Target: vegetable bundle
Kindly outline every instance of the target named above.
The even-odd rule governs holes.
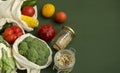
[[[1,35],[0,37],[0,73],[12,73],[15,69],[15,62],[12,55],[11,51],[11,47],[2,37]]]
[[[29,36],[27,37],[20,43],[18,47],[19,53],[25,57],[29,60],[33,62],[38,65],[42,66],[45,65],[48,60],[48,58],[50,54],[49,48],[46,46],[47,45],[43,43],[45,42],[40,41],[36,38],[33,38]]]
[[[17,39],[13,45],[13,55],[15,59],[16,65],[17,63],[17,68],[21,70],[26,69],[27,69],[27,73],[39,73],[41,69],[43,69],[47,67],[51,64],[52,60],[52,51],[50,47],[48,46],[46,42],[36,37],[31,34],[27,33],[28,34],[25,34],[21,36]]]
[[[30,32],[28,31],[33,31],[36,26],[37,28],[39,21],[38,23],[37,16],[38,16],[37,13],[37,8],[36,1],[38,0],[8,0],[2,1],[0,0],[0,19],[3,18],[11,18],[17,21],[25,31]],[[24,6],[31,6],[31,7],[33,10],[34,11],[33,16],[30,16],[32,17],[22,14],[22,10],[21,12],[22,8],[26,7]],[[24,10],[27,10],[27,14],[29,14],[31,10],[27,9]],[[31,19],[29,22],[28,19]],[[30,22],[31,21],[33,22]]]
[[[39,73],[41,69],[43,69],[47,67],[51,64],[52,60],[52,53],[51,49],[47,44],[46,42],[30,34],[25,34],[24,30],[28,32],[31,31],[33,31],[36,26],[37,28],[39,21],[38,23],[37,16],[37,9],[36,0],[6,0],[4,1],[0,0],[0,36],[1,34],[0,39],[0,73],[16,73],[16,69],[24,70],[27,69],[27,73]],[[27,7],[25,6],[30,7],[31,5],[32,12],[29,12],[30,8],[26,9],[28,10],[27,16],[24,10],[27,10],[23,8]],[[22,33],[18,33],[19,30]],[[20,30],[16,29],[19,27]],[[30,14],[31,16],[28,15]]]

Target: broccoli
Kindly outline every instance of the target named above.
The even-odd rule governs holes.
[[[31,43],[30,41],[28,45],[29,49],[33,49],[37,50],[38,46],[39,46],[36,41],[31,41]]]
[[[20,44],[18,48],[19,48],[19,53],[25,57],[32,62],[33,62],[41,66],[46,64],[47,60],[48,62],[48,57],[50,54],[50,53],[49,49],[45,43],[41,41],[37,38],[33,38],[29,36],[30,37],[25,38]]]
[[[41,52],[44,52],[46,57],[47,58],[50,54],[49,48],[47,47],[45,43],[41,42],[42,43],[38,45],[40,45],[39,49],[43,51]]]
[[[33,38],[29,36],[23,40],[26,42],[34,41],[33,40]]]
[[[39,57],[38,52],[34,49],[31,49],[27,50],[27,53],[26,58],[31,61],[35,63],[36,61]]]
[[[21,42],[18,47],[19,52],[20,54],[25,56],[26,55],[28,54],[26,53],[28,49],[28,46],[26,42]]]
[[[45,59],[40,59],[40,58],[36,61],[36,65],[37,64],[41,66],[45,65],[48,60],[48,59],[43,58]]]

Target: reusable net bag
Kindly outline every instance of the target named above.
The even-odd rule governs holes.
[[[37,38],[31,34],[28,33],[28,34],[23,35],[17,39],[13,45],[13,55],[15,59],[16,63],[18,69],[23,70],[27,69],[27,73],[40,73],[40,70],[45,68],[49,66],[51,64],[52,60],[52,52],[50,48],[47,44],[45,44],[47,43],[42,40]],[[47,60],[44,65],[39,65],[34,62],[30,61],[29,59],[22,55],[20,53],[19,49],[26,49],[24,48],[19,48],[20,44],[24,41],[24,43],[27,37],[35,38],[39,41],[43,43],[42,44],[46,47],[48,47],[46,49],[44,47],[39,48],[39,50],[37,52],[41,52],[41,53],[41,55],[37,56],[40,58],[44,58],[43,57],[42,55],[43,55],[42,53],[45,53],[45,54],[44,55],[48,54],[47,52],[46,54],[45,51],[44,50],[48,50],[49,53],[49,55],[49,56],[44,59],[48,59]],[[34,51],[36,46],[32,47],[34,46],[29,47],[31,46],[29,45],[28,49],[30,49],[28,51],[32,50],[29,48],[34,47],[33,48],[32,51]],[[30,40],[32,39],[30,39],[26,40],[29,41],[28,45],[29,44],[31,43],[34,42],[34,40],[30,42]],[[30,55],[33,55],[29,57],[32,57],[34,55],[35,55],[35,53],[29,54],[29,52],[26,53]],[[44,61],[39,59],[39,61],[44,62]],[[45,49],[41,49],[43,48]],[[41,51],[44,51],[42,52]]]
[[[1,35],[0,36],[0,73],[16,73],[15,62],[12,55],[11,46],[5,41]]]
[[[24,30],[29,31],[27,32],[34,30],[34,25],[38,26],[38,22],[37,17],[38,16],[37,13],[37,5],[34,5],[33,8],[35,9],[35,13],[33,17],[31,18],[32,17],[27,17],[27,19],[25,15],[23,18],[26,20],[28,21],[26,22],[22,20],[22,19],[23,14],[22,16],[21,10],[22,6],[25,1],[27,1],[27,0],[15,0],[13,6],[12,5],[12,10],[11,14],[12,12],[12,17],[20,23]],[[32,1],[33,0],[29,0],[28,1]],[[31,27],[28,26],[30,25]],[[34,0],[34,1],[35,1],[36,0]],[[31,24],[29,24],[29,23],[30,23]],[[24,17],[25,17],[25,18],[24,18]]]
[[[12,23],[12,25],[16,25],[20,27],[22,30],[24,35],[24,33],[25,33],[23,29],[18,22],[11,18],[1,18],[0,21],[0,30],[1,32],[3,28],[6,23]]]
[[[34,30],[35,27],[38,26],[39,21],[37,19],[37,9],[36,0],[0,0],[0,18],[12,18],[17,21],[18,21],[20,25],[21,25],[23,29],[29,32],[30,31]],[[22,14],[21,12],[22,6],[25,6],[26,4],[30,5],[31,4],[33,7],[35,11],[35,13],[33,17],[27,16]],[[28,1],[29,3],[25,2]]]
[[[8,17],[6,18],[11,18],[12,17],[11,13],[11,9],[14,2],[14,0],[0,0],[0,18],[3,18],[1,17],[5,18]]]

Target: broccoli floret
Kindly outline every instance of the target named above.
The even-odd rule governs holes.
[[[38,52],[38,53],[41,58],[45,56],[46,54],[43,50],[39,49]]]
[[[47,63],[48,59],[43,58],[45,59],[40,59],[40,58],[36,61],[36,65],[37,64],[41,66],[45,65]]]
[[[39,42],[38,45],[39,45],[37,49],[38,53],[40,57],[39,58],[36,62],[36,64],[40,65],[41,66],[45,64],[46,64],[47,60],[48,62],[48,57],[50,54],[49,48],[48,48],[44,42],[40,41],[37,42]]]
[[[48,48],[47,47],[42,50],[47,54],[45,56],[47,59],[50,54],[50,52]]]
[[[21,42],[18,47],[19,53],[24,56],[28,53],[26,53],[28,49],[28,46],[26,42]]]
[[[28,43],[31,41],[33,41],[33,38],[30,36],[27,37],[23,40]]]
[[[35,41],[30,41],[28,45],[29,49],[33,49],[37,50],[38,46],[37,42]]]
[[[40,45],[39,50],[43,52],[44,52],[46,59],[50,54],[50,53],[49,49],[46,45],[45,43],[41,42],[42,43],[38,45]]]
[[[27,50],[27,53],[26,58],[31,61],[35,63],[36,61],[39,57],[38,53],[34,48],[32,49]]]
[[[41,43],[39,39],[38,38],[34,38],[34,42],[39,46]]]

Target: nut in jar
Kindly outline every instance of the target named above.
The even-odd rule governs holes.
[[[70,27],[66,26],[63,26],[61,31],[55,36],[51,42],[52,45],[54,49],[59,50],[64,49],[70,42],[74,36],[75,34],[74,30]]]
[[[74,66],[75,62],[75,49],[71,49],[67,50],[68,49],[65,50],[61,50],[56,53],[54,59],[54,65],[53,69],[57,69],[59,71],[56,73],[67,73],[71,72]]]

